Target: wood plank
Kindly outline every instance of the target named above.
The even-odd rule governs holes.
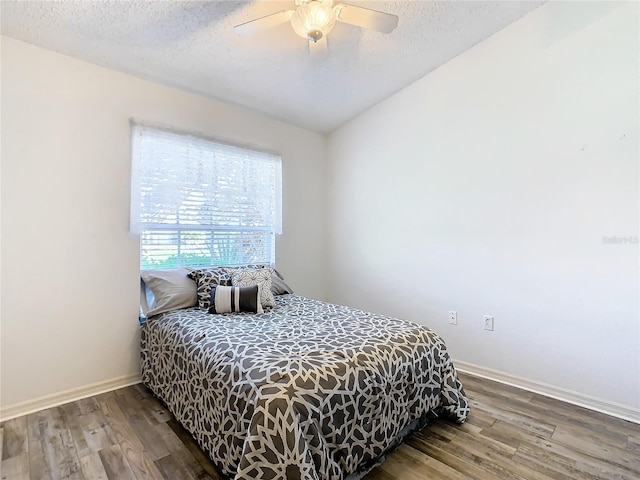
[[[480,410],[476,409],[472,409],[465,423],[465,424],[469,424],[474,425],[481,428],[487,428],[492,426],[497,420],[489,414]]]
[[[366,480],[399,480],[397,477],[385,471],[379,465],[366,475]]]
[[[119,442],[127,441],[132,447],[138,451],[144,451],[144,447],[141,441],[131,426],[129,419],[122,410],[118,403],[114,392],[109,392],[96,397],[105,418],[109,423],[113,432]]]
[[[82,457],[98,450],[92,450],[89,446],[84,435],[83,428],[79,421],[79,417],[82,415],[77,402],[71,402],[61,406],[62,413],[64,422],[71,433],[72,437],[78,456]]]
[[[0,471],[2,480],[30,480],[30,474],[28,454],[29,453],[25,452],[18,455],[14,455],[0,462]]]
[[[469,463],[477,466],[496,477],[506,480],[524,480],[526,476],[521,475],[517,468],[515,468],[511,460],[511,454],[502,454],[486,445],[469,443],[467,442],[462,446],[460,446],[461,439],[455,439],[454,441],[444,442],[440,439],[443,437],[433,435],[428,432],[426,434],[415,436],[428,445],[435,448],[441,448],[461,461]]]
[[[607,476],[602,476],[602,472],[593,472],[572,453],[565,450],[550,442],[540,445],[530,444],[522,444],[519,448],[514,458],[527,464],[539,471],[550,472],[552,478],[577,480],[575,479],[588,480],[601,480],[606,477],[609,480],[613,480],[615,477]]]
[[[493,411],[506,412],[512,414],[512,419],[514,423],[519,423],[530,428],[531,424],[527,419],[534,419],[539,433],[548,437],[552,434],[554,429],[557,424],[558,418],[546,420],[550,413],[548,410],[537,410],[526,400],[513,396],[508,398],[503,395],[498,395],[487,393],[485,388],[485,391],[474,391],[469,395],[470,403],[473,404],[483,405],[481,410],[486,412],[486,408],[495,409],[488,412],[491,416]]]
[[[469,390],[475,393],[479,393],[483,392],[497,398],[503,398],[509,400],[514,400],[518,399],[526,401],[530,401],[536,394],[532,392],[521,389],[517,387],[492,381],[481,377],[477,377],[466,373],[459,373],[459,378],[462,383],[465,390]]]
[[[42,445],[47,466],[51,474],[62,479],[82,479],[81,467],[71,432],[64,423],[64,416],[60,407],[55,407],[44,411],[46,421],[44,425],[42,441]]]
[[[108,421],[115,436],[122,449],[123,453],[136,477],[140,479],[153,478],[163,478],[142,442],[131,426],[127,417],[121,409],[113,392],[100,395],[96,398],[104,418]]]
[[[405,455],[400,451],[396,451],[393,455],[388,457],[387,459],[380,467],[383,471],[388,473],[394,478],[405,480],[424,480],[425,476],[425,471],[422,465],[412,457]]]
[[[553,478],[513,462],[513,456],[518,449],[495,440],[488,441],[485,437],[479,438],[482,432],[475,434],[456,432],[454,425],[437,424],[439,436],[433,435],[431,430],[428,426],[416,436],[428,443],[442,448],[462,459],[480,465],[486,470],[501,478],[508,479],[545,480],[553,480]],[[441,438],[446,438],[447,442],[442,442]]]
[[[89,449],[93,452],[99,451],[109,447],[117,443],[117,439],[110,426],[106,424],[100,409],[91,413],[80,415],[77,420],[82,429],[84,438]]]
[[[188,472],[184,470],[180,464],[176,460],[173,456],[169,455],[160,459],[159,459],[154,462],[156,466],[161,473],[163,479],[173,479],[190,480],[191,478]]]
[[[136,477],[139,479],[155,479],[162,478],[162,475],[151,458],[145,450],[139,450],[131,443],[125,440],[120,443],[123,453]]]
[[[549,423],[542,419],[535,417],[530,414],[522,413],[515,408],[511,406],[503,404],[497,404],[490,400],[469,398],[470,407],[484,412],[492,416],[497,420],[501,420],[505,422],[514,424],[534,435],[549,438],[553,433],[555,429],[554,425]]]
[[[439,422],[420,431],[417,435],[423,438],[428,438],[433,432],[437,432],[452,443],[456,444],[471,445],[477,445],[482,444],[482,447],[492,451],[499,455],[509,458],[516,452],[517,448],[494,439],[484,438],[482,442],[479,442],[477,437],[481,434],[483,430],[476,431],[474,430],[467,430],[462,426],[454,425],[444,422]]]
[[[542,438],[546,438],[546,436],[541,435],[504,420],[497,420],[491,427],[483,429],[481,435],[486,438],[490,438],[513,447],[517,449],[521,443],[529,441],[535,437]]]
[[[153,415],[153,409],[160,405],[161,405],[155,398],[141,395],[134,385],[133,387],[121,389],[122,390],[116,397],[118,403],[125,414],[132,418],[135,416],[139,421],[154,425],[158,423],[156,416]]]
[[[128,392],[124,391],[120,392],[115,396],[117,404],[119,405],[133,431],[150,457],[152,461],[158,460],[170,454],[161,436],[157,435],[154,428],[158,423],[156,419],[152,415],[145,411],[145,406],[140,402],[136,403],[136,391],[132,388],[126,388],[120,390],[131,390]]]
[[[49,464],[44,450],[45,436],[45,431],[47,430],[48,414],[48,410],[37,412],[27,416],[29,460],[29,465],[31,477],[35,479],[44,479],[53,478],[53,473]]]
[[[599,443],[599,439],[597,436],[574,431],[565,427],[558,427],[552,437],[553,442],[581,453],[596,461],[603,456],[607,459],[609,466],[621,467],[630,471],[640,478],[640,462],[637,453],[630,452],[626,448],[626,441],[622,448],[617,448],[606,443]]]
[[[141,421],[133,418],[130,422],[133,430],[144,446],[144,449],[149,455],[153,461],[168,456],[170,453],[162,437],[156,434],[152,424],[150,424],[145,421]]]
[[[3,423],[2,459],[3,461],[11,458],[15,456],[19,456],[27,453],[27,418],[25,416],[9,420]]]
[[[484,480],[502,480],[501,477],[495,475],[491,472],[485,469],[483,465],[476,464],[475,460],[479,461],[482,459],[475,458],[471,461],[459,457],[451,451],[449,447],[445,447],[435,446],[427,442],[415,435],[407,439],[406,444],[412,447],[426,455],[434,458],[456,471],[473,478]]]
[[[538,406],[547,411],[560,411],[565,415],[572,418],[572,423],[580,422],[584,426],[591,425],[595,428],[603,428],[609,431],[619,432],[625,435],[638,435],[638,424],[611,416],[579,406],[566,403],[556,399],[537,394],[532,397],[530,404],[533,406]]]
[[[546,457],[555,462],[557,457],[559,463],[572,466],[572,471],[577,475],[591,476],[594,478],[606,478],[610,480],[638,480],[637,472],[632,472],[625,468],[620,467],[610,462],[606,453],[601,453],[602,457],[599,460],[572,447],[567,447],[552,440],[542,439],[536,439],[527,447],[532,448],[539,448],[543,450]],[[519,451],[522,449],[523,445],[521,445]]]
[[[85,480],[109,480],[100,456],[98,452],[91,452],[80,458],[81,469]]]
[[[136,393],[129,388],[124,388],[114,392],[114,398],[120,409],[130,422],[132,420],[145,421],[150,420],[154,423],[156,423],[155,418],[148,418],[142,403],[137,397]]]
[[[215,480],[224,480],[223,476],[219,472],[219,471],[212,463],[207,454],[202,451],[193,438],[175,419],[174,419],[166,423],[176,435],[182,444],[185,445],[199,466],[206,472],[208,476]]]
[[[137,480],[135,475],[131,469],[121,449],[120,445],[113,445],[100,451],[99,456],[101,460],[108,479],[111,480]]]
[[[517,396],[507,396],[498,392],[505,390],[512,391],[517,387],[512,387],[488,380],[463,374],[465,385],[473,385],[472,391],[474,397],[484,397],[485,402],[489,397],[495,402],[505,401],[509,404],[514,405],[521,404],[529,412],[535,413],[536,417],[549,419],[550,424],[579,425],[587,430],[598,431],[605,435],[616,432],[626,435],[638,430],[638,426],[627,421],[613,418],[609,416],[538,394],[529,392],[529,399],[524,402]]]
[[[166,422],[157,426],[157,431],[162,438],[170,453],[174,453],[186,447],[185,446],[182,440]]]
[[[419,463],[423,478],[445,478],[448,480],[462,480],[470,478],[445,464],[437,460],[425,455],[417,450],[403,443],[394,453],[393,457],[397,451],[399,455],[404,455],[413,459]]]
[[[81,414],[90,414],[95,412],[99,410],[99,406],[94,396],[87,398],[81,399],[75,402],[77,407]]]
[[[627,450],[633,453],[636,457],[636,458],[640,459],[640,442],[640,437],[635,437],[630,435],[628,438],[627,446]],[[640,463],[640,460],[639,461],[638,463]]]
[[[568,404],[552,399],[552,402],[547,401],[542,405],[537,404],[542,396],[536,394],[525,408],[534,415],[539,418],[545,418],[545,420],[557,427],[562,427],[572,429],[579,436],[596,436],[599,443],[606,443],[618,447],[624,447],[626,444],[626,438],[628,434],[626,429],[621,429],[615,426],[617,422],[613,422],[608,424],[601,421],[599,416],[594,416],[591,414],[599,412],[591,412],[584,408]],[[551,404],[555,408],[548,408]]]

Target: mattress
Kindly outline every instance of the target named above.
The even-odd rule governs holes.
[[[276,307],[261,315],[240,313],[216,315],[194,308],[176,310],[150,318],[142,327],[141,344],[142,380],[166,405],[226,476],[238,480],[274,479],[303,480],[341,480],[371,464],[388,450],[407,427],[428,415],[445,416],[458,423],[464,422],[469,412],[469,404],[443,341],[434,331],[414,323],[293,295],[276,296]]]

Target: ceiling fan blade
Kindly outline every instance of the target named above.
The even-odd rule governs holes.
[[[398,16],[370,9],[344,4],[340,4],[335,7],[337,14],[337,20],[345,23],[354,25],[365,28],[376,30],[383,33],[390,33],[395,29],[398,23]]]
[[[233,27],[236,32],[240,35],[247,36],[257,34],[274,27],[287,22],[290,21],[294,11],[292,10],[284,10],[279,12],[261,17],[259,18]]]
[[[309,50],[311,58],[313,62],[320,62],[328,57],[327,38],[328,37],[324,36],[315,42],[310,40],[309,43]]]

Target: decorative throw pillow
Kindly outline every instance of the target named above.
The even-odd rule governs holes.
[[[192,307],[196,304],[196,285],[193,280],[189,278],[190,269],[184,268],[161,270],[143,270],[140,274],[141,280],[145,283],[141,286],[141,305],[144,314],[148,317],[176,309]],[[143,291],[144,293],[146,302],[142,301]]]
[[[226,286],[231,286],[231,278],[227,269],[223,267],[213,267],[194,270],[189,273],[189,277],[195,281],[197,286],[197,295],[198,307],[202,309],[208,309],[210,305],[211,290],[213,286],[219,285]]]
[[[211,288],[209,313],[218,314],[236,312],[251,312],[261,314],[263,311],[260,300],[260,288],[256,285],[245,287],[223,286],[218,285]]]
[[[256,269],[248,268],[240,268],[232,271],[231,274],[231,282],[233,286],[249,286],[258,285],[260,288],[260,294],[261,304],[263,308],[271,307],[275,307],[276,303],[272,291],[272,281],[271,277],[273,273],[273,268],[260,268]]]

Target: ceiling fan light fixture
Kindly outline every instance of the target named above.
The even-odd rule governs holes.
[[[337,21],[359,27],[372,29],[382,33],[390,33],[397,27],[398,19],[396,15],[342,3],[333,6],[334,0],[295,0],[295,9],[283,10],[236,25],[232,28],[240,35],[253,35],[288,22],[296,33],[307,41],[310,55],[313,61],[319,61],[326,58],[328,50],[327,36],[331,31]]]
[[[297,34],[306,39],[316,42],[329,33],[335,25],[336,17],[336,13],[332,6],[332,1],[328,0],[311,0],[306,2],[300,1],[291,19],[291,23],[294,30]]]

